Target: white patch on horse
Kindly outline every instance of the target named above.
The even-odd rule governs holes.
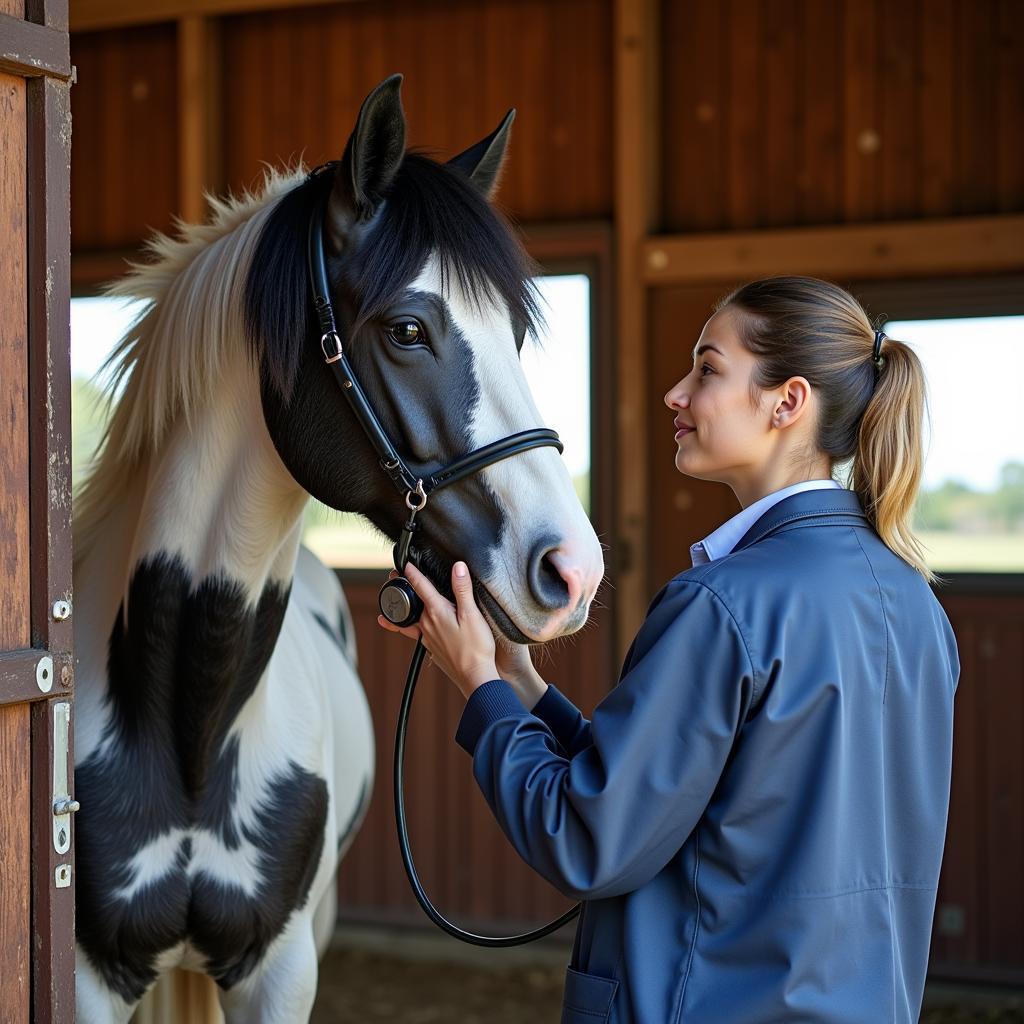
[[[539,536],[548,533],[583,555],[590,577],[599,580],[603,574],[603,558],[597,538],[575,491],[572,480],[558,451],[551,447],[540,447],[487,466],[481,474],[503,509],[506,524],[497,558],[508,570],[487,581],[488,590],[512,618],[527,626],[546,617],[523,607],[524,558],[529,558]],[[446,275],[443,282],[437,258],[431,255],[411,288],[434,293],[445,301],[453,321],[471,349],[479,399],[470,411],[470,431],[473,449],[521,431],[545,425],[535,403],[520,362],[508,309],[493,300],[477,302],[463,292],[456,275]],[[571,618],[562,624],[562,631],[570,632],[587,618],[588,604],[569,610]],[[522,502],[525,494],[545,494],[546,519],[538,521],[536,504]]]
[[[178,864],[182,841],[193,833],[186,829],[173,829],[135,851],[128,866],[131,877],[128,883],[113,893],[114,898],[124,901],[131,901],[143,889],[164,879]]]

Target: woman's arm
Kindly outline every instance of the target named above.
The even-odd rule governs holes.
[[[424,601],[425,611],[415,627],[396,627],[379,618],[383,627],[424,642],[434,660],[468,698],[456,738],[474,757],[474,774],[501,827],[523,858],[567,895],[590,900],[632,891],[657,874],[685,842],[710,800],[757,689],[753,665],[738,625],[723,601],[705,584],[684,576],[669,583],[656,597],[627,657],[619,683],[597,707],[591,724],[578,727],[585,744],[568,757],[551,729],[523,705],[513,688],[497,676],[494,637],[474,601],[464,562],[453,565],[454,607],[410,564],[405,573]]]
[[[499,677],[507,682],[525,708],[546,724],[569,758],[590,743],[590,723],[567,697],[540,676],[533,665],[529,647],[525,645],[517,645],[511,649],[500,646],[495,657]]]

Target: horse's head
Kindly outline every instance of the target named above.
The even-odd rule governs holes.
[[[527,257],[489,202],[503,161],[512,114],[487,138],[444,165],[406,151],[399,76],[393,76],[367,96],[341,160],[285,195],[267,216],[247,285],[247,319],[260,364],[263,411],[274,444],[291,474],[310,494],[338,509],[360,512],[394,540],[408,512],[380,463],[323,360],[306,271],[305,232],[316,204],[326,204],[327,270],[345,351],[378,419],[410,468],[425,476],[473,449],[542,424],[519,361],[519,352],[538,315]],[[518,454],[434,493],[420,518],[412,553],[417,564],[448,595],[451,564],[460,557],[470,566],[479,603],[497,628],[514,642],[543,641],[582,627],[604,572],[601,548],[557,451],[549,447]]]

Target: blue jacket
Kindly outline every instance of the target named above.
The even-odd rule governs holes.
[[[851,490],[816,490],[785,497],[758,520],[730,555],[680,573],[659,591],[626,658],[618,683],[588,720],[553,686],[529,713],[505,681],[489,681],[468,700],[456,740],[473,755],[474,775],[505,834],[525,860],[565,895],[584,901],[565,986],[563,1024],[753,1024],[917,1022],[921,1003],[948,807],[954,694],[960,665],[950,624],[925,580],[881,543]]]

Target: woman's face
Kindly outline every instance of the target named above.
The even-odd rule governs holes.
[[[771,453],[771,396],[755,390],[760,399],[756,408],[751,401],[751,377],[756,365],[755,357],[742,345],[737,333],[737,318],[743,314],[726,306],[707,321],[695,346],[692,370],[668,391],[664,398],[665,404],[674,411],[677,430],[675,464],[679,472],[691,477],[727,483],[739,492],[747,480],[757,475]]]

